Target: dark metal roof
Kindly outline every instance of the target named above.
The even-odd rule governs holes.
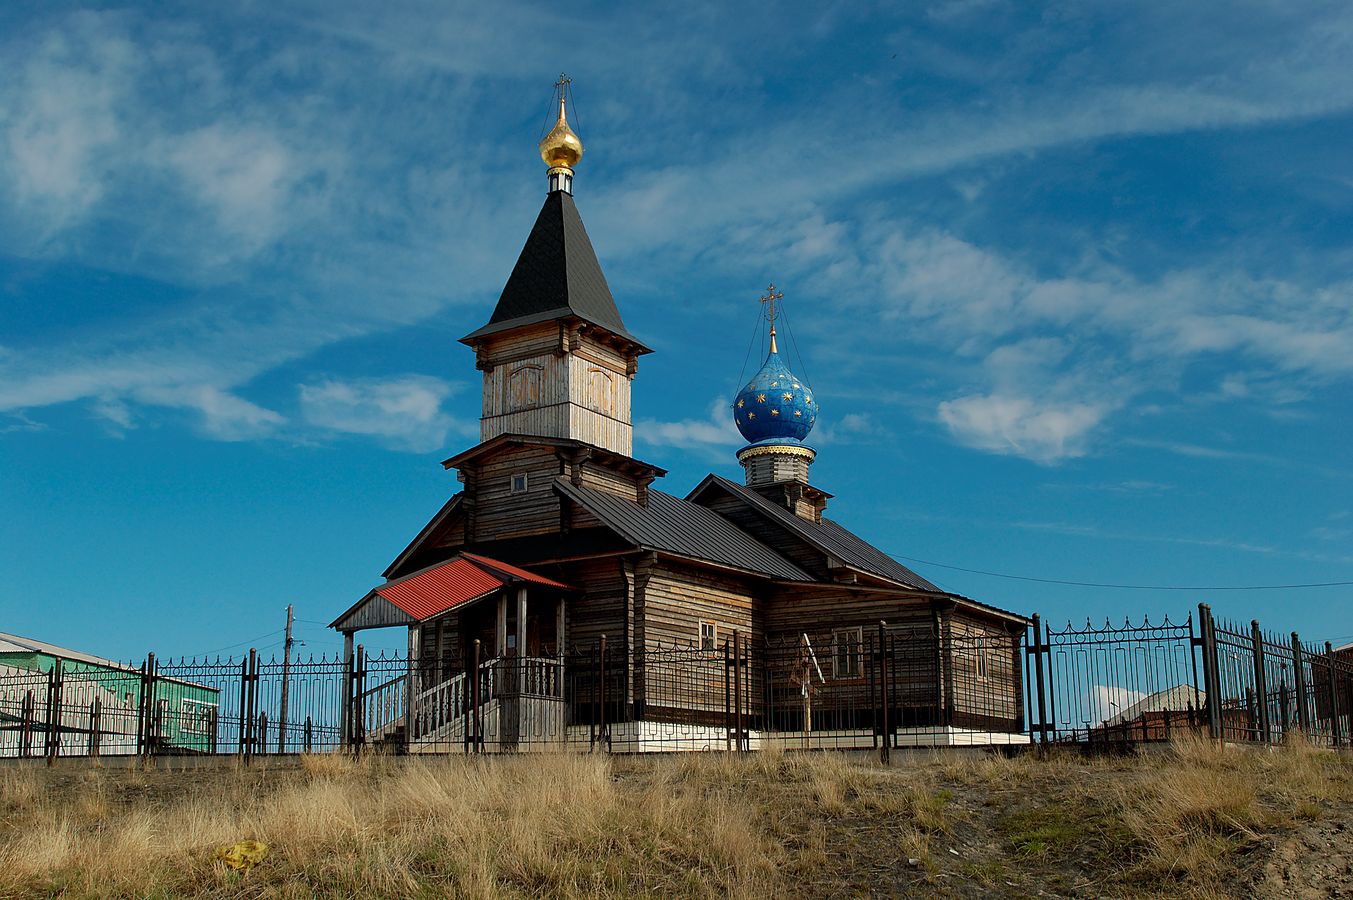
[[[555,191],[548,195],[487,325],[461,339],[468,344],[488,335],[524,325],[568,317],[575,317],[601,327],[637,345],[642,353],[648,349],[627,332],[572,197],[563,191]]]
[[[693,499],[712,483],[748,504],[822,552],[853,568],[927,592],[944,593],[941,589],[832,520],[824,518],[820,524],[805,520],[748,488],[712,473],[686,499]]]
[[[654,477],[663,477],[667,470],[625,455],[576,439],[514,433],[504,433],[466,450],[442,462],[444,468],[459,468],[468,462],[490,455],[507,446],[551,446],[590,451],[594,459],[605,464],[636,468]]]
[[[560,477],[555,484],[558,492],[581,505],[605,524],[635,545],[719,564],[782,580],[810,582],[815,580],[811,575],[712,510],[649,487],[646,506],[605,491],[578,485]]]

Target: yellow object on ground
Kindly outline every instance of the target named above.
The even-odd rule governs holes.
[[[236,870],[247,871],[266,857],[269,848],[266,844],[255,840],[243,840],[231,846],[217,849],[214,858],[223,862],[229,867]]]

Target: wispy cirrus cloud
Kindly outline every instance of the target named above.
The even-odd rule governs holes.
[[[396,449],[423,452],[445,447],[448,435],[464,438],[477,433],[477,423],[462,421],[446,412],[443,403],[457,391],[459,385],[427,376],[409,375],[395,378],[352,380],[328,378],[314,384],[299,385],[299,407],[305,424],[328,432],[373,437]]]
[[[575,36],[597,90],[592,134],[606,151],[607,178],[586,181],[589,223],[614,281],[642,281],[654,267],[742,274],[752,260],[778,260],[830,305],[836,323],[817,332],[851,350],[844,372],[893,363],[899,342],[928,350],[929,381],[909,391],[913,412],[967,445],[1047,463],[1088,454],[1152,392],[1169,391],[1192,365],[1234,358],[1226,385],[1272,384],[1298,403],[1309,381],[1349,378],[1353,358],[1347,280],[1316,284],[1232,272],[1234,260],[1216,257],[1164,274],[1104,262],[1089,249],[1080,261],[1049,272],[906,208],[906,185],[951,173],[975,183],[990,177],[984,165],[1128,137],[1245,128],[1339,114],[1353,107],[1353,86],[1341,75],[1353,38],[1347,9],[1306,16],[1272,7],[1250,10],[1269,51],[1256,59],[1252,33],[1211,33],[1206,54],[1177,52],[1189,39],[1140,10],[1107,27],[1065,9],[1055,23],[1000,10],[1017,39],[997,51],[972,49],[973,4],[957,2],[869,25],[904,59],[866,65],[868,77],[823,87],[788,85],[778,106],[766,98],[770,75],[739,49],[760,23],[733,17],[713,33],[701,10],[688,10],[691,29],[658,27],[636,14],[618,14]],[[219,294],[193,297],[156,320],[113,319],[101,336],[72,342],[62,328],[0,360],[0,409],[27,409],[83,399],[116,425],[156,408],[196,409],[205,436],[273,434],[287,417],[281,398],[248,396],[255,378],[337,342],[419,321],[492,292],[510,266],[522,229],[504,209],[533,194],[507,160],[501,142],[521,129],[486,110],[540,77],[531,67],[551,13],[511,3],[489,16],[470,9],[435,17],[411,5],[377,15],[359,7],[221,14],[210,30],[126,13],[81,13],[23,24],[0,49],[10,77],[0,92],[0,250],[141,274]],[[651,423],[658,440],[725,448],[737,444],[724,415]],[[833,35],[853,18],[814,12],[807,33],[763,35],[791,57],[833,52]],[[213,38],[262,23],[284,26],[242,51]],[[844,405],[822,424],[824,441],[847,435],[862,414]],[[795,147],[794,191],[787,197],[784,167],[765,164],[771,147]],[[1098,28],[1102,60],[1075,46]],[[1195,10],[1184,18],[1201,28],[1208,16]]]

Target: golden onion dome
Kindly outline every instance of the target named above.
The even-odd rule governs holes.
[[[560,166],[573,168],[584,153],[582,142],[569,126],[566,120],[564,99],[561,95],[558,120],[551,131],[539,142],[539,149],[542,160],[551,168]]]

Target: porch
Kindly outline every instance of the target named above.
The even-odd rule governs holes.
[[[344,634],[344,657],[352,677],[344,698],[342,741],[382,746],[397,752],[445,752],[456,745],[498,752],[547,747],[564,739],[566,722],[563,648],[566,642],[568,585],[486,557],[462,553],[450,560],[376,587],[330,626]],[[366,654],[355,638],[362,630],[395,627],[408,629],[408,655],[401,660]]]

